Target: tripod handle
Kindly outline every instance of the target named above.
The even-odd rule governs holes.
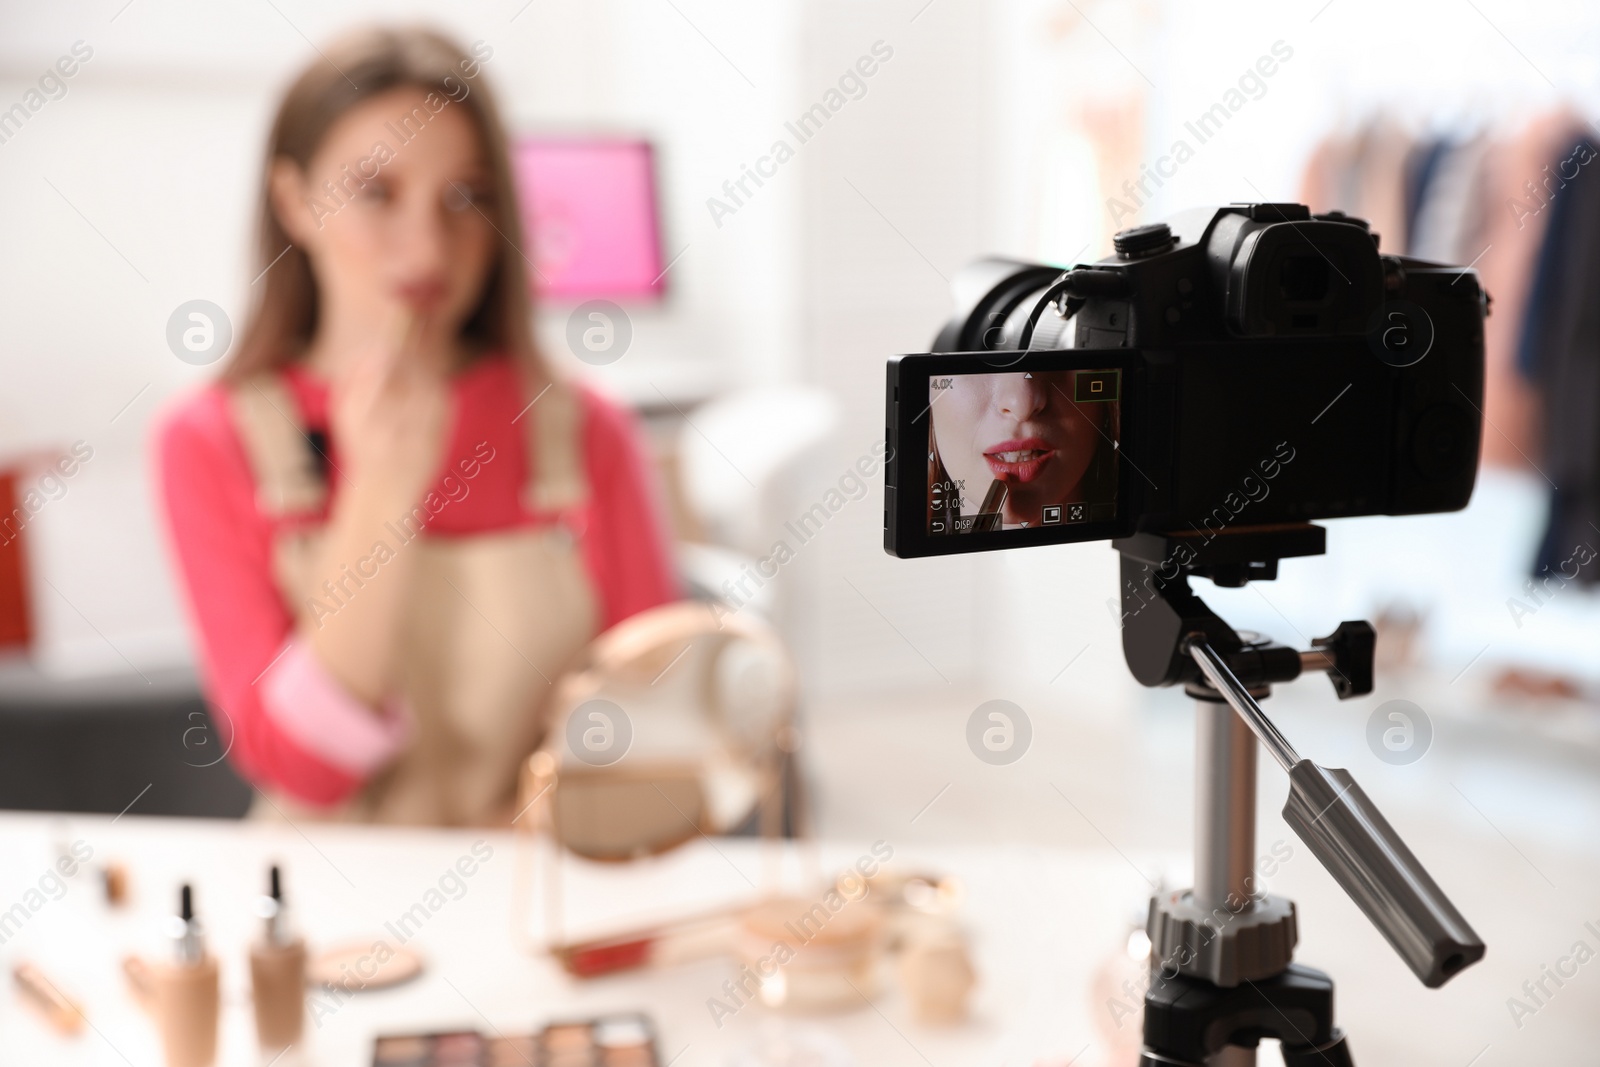
[[[1290,826],[1424,984],[1435,989],[1484,955],[1485,945],[1347,770],[1325,768],[1303,759],[1290,770],[1291,792],[1282,814]]]
[[[1299,756],[1223,659],[1203,637],[1190,636],[1185,647],[1207,679],[1289,774],[1291,790],[1283,815],[1290,826],[1425,985],[1434,989],[1484,955],[1485,945],[1347,771],[1324,768]]]
[[[1218,691],[1249,727],[1269,753],[1287,772],[1302,760],[1294,748],[1277,728],[1220,654],[1202,636],[1194,635],[1186,640],[1185,647],[1213,689]]]

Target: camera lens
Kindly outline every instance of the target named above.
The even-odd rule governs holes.
[[[1290,302],[1319,302],[1327,296],[1329,284],[1329,263],[1319,256],[1292,255],[1284,259],[1279,270],[1279,284],[1282,297]]]

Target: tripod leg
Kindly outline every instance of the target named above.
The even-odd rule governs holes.
[[[1341,1031],[1334,1029],[1332,1041],[1319,1046],[1302,1045],[1298,1046],[1283,1045],[1281,1049],[1286,1067],[1354,1067],[1347,1041]]]
[[[1220,987],[1202,978],[1157,976],[1146,992],[1142,1067],[1230,1067],[1254,1061],[1254,1044],[1265,1037],[1280,1041],[1286,1067],[1351,1067],[1352,1061],[1343,1035],[1333,1027],[1333,983],[1325,973],[1292,963],[1281,975],[1235,987]]]
[[[1333,1040],[1321,1046],[1281,1046],[1285,1067],[1354,1067],[1345,1037],[1337,1031]],[[1139,1062],[1139,1067],[1231,1067],[1238,1062],[1254,1062],[1255,1049],[1230,1047],[1206,1058],[1202,1064],[1172,1059],[1145,1050]],[[1236,1053],[1248,1053],[1248,1061],[1241,1061],[1236,1058]]]

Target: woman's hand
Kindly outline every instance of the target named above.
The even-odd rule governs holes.
[[[356,493],[397,513],[413,508],[438,473],[446,438],[450,399],[449,384],[441,368],[442,361],[426,358],[415,343],[419,331],[408,324],[401,337],[361,354],[344,377],[334,383],[330,408],[332,431],[348,466],[345,472]]]
[[[335,614],[302,617],[300,628],[325,668],[356,698],[377,709],[391,689],[397,668],[398,642],[417,551],[394,539],[392,525],[406,526],[405,516],[416,507],[441,467],[448,425],[450,392],[443,347],[425,342],[426,332],[408,319],[404,337],[362,354],[333,385],[330,414],[349,484],[337,497],[323,544],[315,588],[333,587],[345,590]],[[380,541],[392,552],[379,572],[351,589],[349,570]]]

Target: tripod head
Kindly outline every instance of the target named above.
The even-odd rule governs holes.
[[[1290,776],[1291,793],[1283,814],[1296,833],[1425,985],[1435,988],[1483,956],[1486,947],[1346,770],[1324,768],[1300,757],[1259,706],[1273,683],[1290,681],[1309,669],[1327,672],[1341,700],[1372,692],[1375,634],[1369,623],[1346,621],[1306,652],[1243,637],[1196,597],[1187,580],[1194,574],[1231,588],[1276,577],[1278,560],[1325,552],[1325,529],[1307,523],[1227,530],[1209,536],[1203,533],[1139,534],[1112,542],[1121,555],[1123,646],[1130,671],[1145,686],[1184,684],[1189,694],[1203,700],[1225,700]]]
[[[1367,622],[1343,622],[1330,636],[1313,640],[1313,651],[1300,652],[1278,645],[1246,641],[1191,591],[1189,576],[1205,577],[1222,587],[1243,587],[1248,581],[1275,579],[1279,559],[1324,554],[1326,529],[1308,523],[1226,530],[1210,536],[1198,533],[1140,533],[1111,543],[1121,555],[1121,593],[1124,654],[1133,676],[1144,686],[1206,685],[1204,676],[1184,647],[1184,641],[1200,634],[1225,660],[1237,676],[1254,688],[1292,680],[1307,671],[1327,671],[1340,699],[1370,694],[1373,686],[1374,631]]]

